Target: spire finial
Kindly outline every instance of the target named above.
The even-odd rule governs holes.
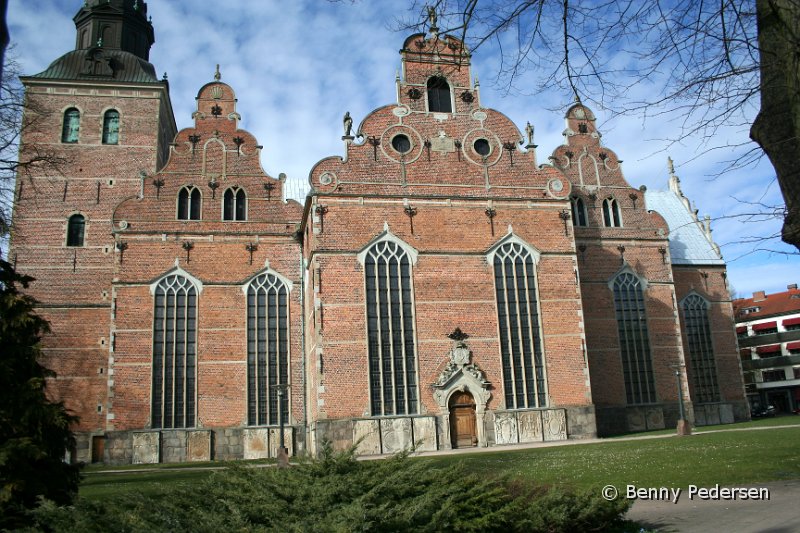
[[[667,159],[668,169],[670,175],[674,175],[675,171],[674,167],[674,163],[670,156],[669,155]]]
[[[219,69],[220,65],[218,64],[216,64],[216,70],[214,76],[214,78],[216,81],[220,81],[221,77],[220,68]]]

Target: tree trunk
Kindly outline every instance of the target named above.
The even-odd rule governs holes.
[[[750,137],[762,147],[774,167],[785,202],[787,212],[782,232],[782,240],[800,249],[800,0],[756,0],[761,80],[761,109],[751,129]]]

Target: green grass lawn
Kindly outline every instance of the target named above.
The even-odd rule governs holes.
[[[628,483],[643,487],[685,487],[691,484],[702,486],[745,484],[753,482],[800,478],[800,454],[797,449],[800,438],[800,426],[757,431],[739,431],[697,434],[690,437],[667,437],[654,439],[619,441],[611,440],[599,443],[465,455],[422,458],[438,466],[453,461],[462,461],[472,470],[484,474],[501,473],[521,477],[531,477],[547,484],[561,484],[583,487],[602,486],[610,483],[620,488]]]
[[[79,497],[96,501],[103,500],[135,492],[144,495],[153,495],[166,486],[177,487],[183,484],[190,484],[210,475],[216,470],[187,470],[176,468],[170,469],[161,469],[150,472],[133,471],[129,470],[111,474],[106,473],[102,474],[87,472],[79,490]]]
[[[693,433],[705,433],[715,431],[723,431],[735,429],[762,428],[761,427],[800,425],[800,416],[794,415],[785,415],[777,417],[755,419],[750,421],[730,424],[694,427]],[[676,428],[668,428],[668,429],[631,433],[609,437],[615,439],[639,436],[664,435],[668,435],[675,434]]]
[[[800,478],[800,454],[797,449],[800,438],[800,417],[789,417],[703,428],[691,437],[670,437],[636,440],[606,440],[602,442],[508,451],[499,448],[492,452],[416,458],[440,467],[456,461],[465,463],[471,471],[488,475],[500,474],[534,479],[544,484],[561,484],[578,487],[591,487],[612,484],[621,489],[629,483],[642,487],[685,487],[691,484],[702,486],[746,484],[756,482]],[[138,467],[122,467],[109,474],[98,470],[113,470],[109,467],[93,467],[87,470],[79,492],[82,498],[98,500],[131,492],[152,494],[165,485],[190,484],[210,475],[214,470],[198,470],[196,465],[170,465],[165,468],[158,464]],[[785,420],[788,426],[794,421],[796,426],[754,431],[710,431],[714,429],[732,429],[772,425]],[[207,463],[206,466],[224,466],[226,463]]]

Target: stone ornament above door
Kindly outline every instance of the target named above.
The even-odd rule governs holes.
[[[481,413],[485,410],[486,405],[492,394],[488,389],[492,385],[486,378],[483,372],[476,364],[471,362],[472,353],[465,341],[468,336],[458,328],[447,337],[453,338],[454,345],[448,353],[449,361],[433,384],[434,390],[434,397],[440,409],[440,413],[444,414],[448,412],[448,402],[451,395],[457,391],[469,391],[473,396],[476,402],[476,412]]]

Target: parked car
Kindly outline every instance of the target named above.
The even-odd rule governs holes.
[[[775,407],[771,405],[753,408],[751,411],[751,418],[775,417],[777,411]]]

